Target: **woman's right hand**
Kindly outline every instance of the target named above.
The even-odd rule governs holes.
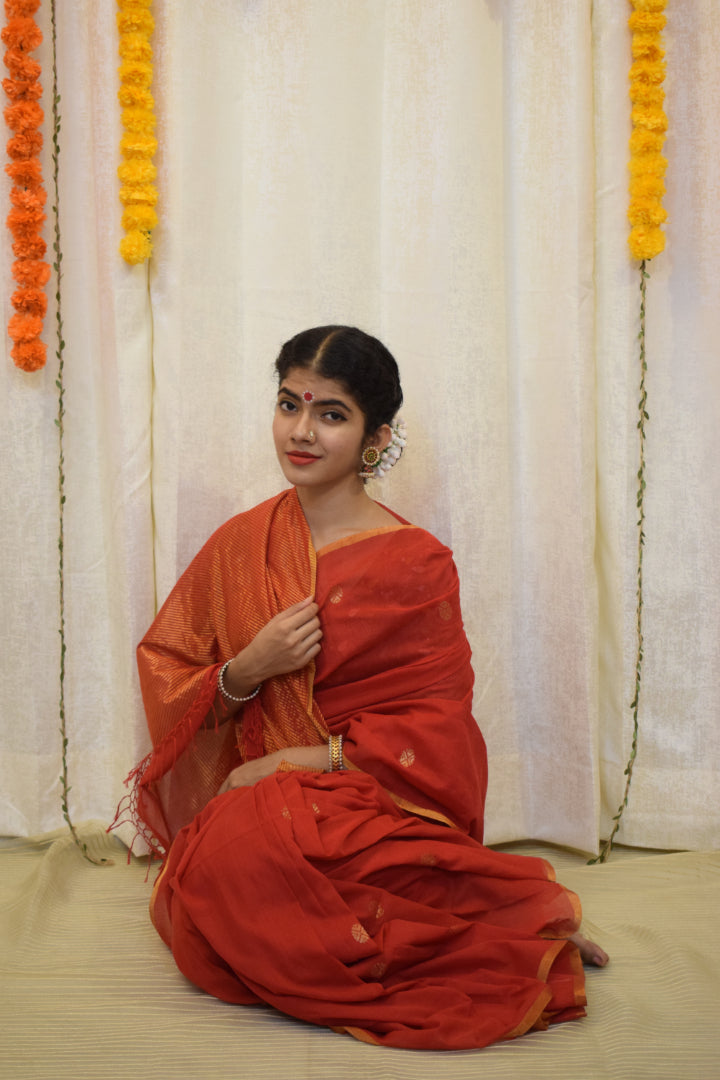
[[[319,608],[311,596],[277,614],[261,629],[250,644],[238,654],[230,664],[225,674],[225,683],[230,693],[242,696],[270,677],[302,669],[320,652],[322,633],[318,616]]]

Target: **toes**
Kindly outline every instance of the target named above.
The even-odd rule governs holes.
[[[591,964],[598,967],[604,967],[608,962],[609,958],[607,953],[597,944],[589,940],[579,933],[575,933],[570,939],[579,949],[583,963],[587,964]]]
[[[592,962],[595,966],[602,967],[606,966],[609,960],[608,954],[598,946],[594,946],[594,949],[592,957]]]

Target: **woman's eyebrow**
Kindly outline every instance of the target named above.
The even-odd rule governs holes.
[[[352,411],[351,407],[345,402],[340,399],[322,399],[317,401],[314,403],[321,407],[334,406],[339,406],[349,412]]]
[[[284,394],[299,402],[301,399],[300,395],[297,394],[290,390],[285,386],[281,386],[278,391],[278,397]]]

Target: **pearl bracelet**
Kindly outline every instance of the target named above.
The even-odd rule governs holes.
[[[229,700],[237,703],[241,703],[249,701],[257,695],[261,689],[262,683],[259,684],[252,693],[244,697],[238,697],[229,693],[225,687],[224,682],[224,676],[229,664],[233,661],[229,660],[219,669],[217,683],[218,689],[223,697]]]

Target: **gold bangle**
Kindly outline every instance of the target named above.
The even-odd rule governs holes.
[[[330,735],[328,741],[328,771],[331,772],[343,770],[343,739],[342,735]]]

